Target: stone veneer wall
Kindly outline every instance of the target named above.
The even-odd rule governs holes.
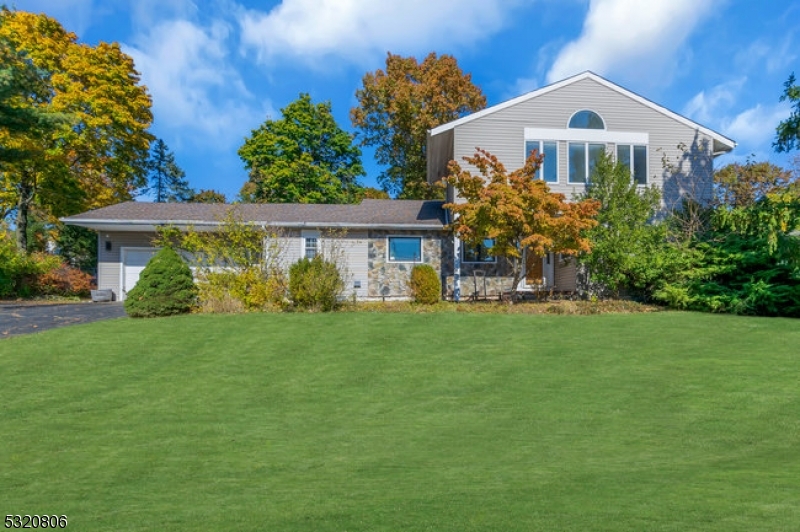
[[[499,257],[494,263],[468,263],[462,262],[460,282],[462,299],[478,298],[499,298],[502,293],[510,291],[513,285],[513,277],[511,264],[505,258]],[[566,260],[556,260],[554,270],[555,284],[552,289],[560,292],[576,290],[575,285],[576,268],[574,259]],[[453,241],[451,236],[442,241],[443,250],[442,252],[444,268],[442,275],[444,297],[450,300],[453,296],[454,277],[453,266]]]
[[[443,233],[428,231],[402,231],[370,230],[368,237],[368,298],[383,298],[404,299],[412,296],[407,286],[411,270],[416,263],[388,262],[387,245],[387,236],[417,236],[422,238],[422,255],[423,263],[431,265],[437,272],[441,272],[443,244],[447,239]]]
[[[490,297],[499,297],[502,292],[510,290],[513,282],[510,264],[503,258],[499,258],[493,263],[468,263],[462,262],[460,283],[462,299]],[[442,278],[444,297],[450,300],[453,296],[454,278],[454,268],[453,237],[449,236],[442,241],[442,252],[444,268],[442,272]],[[483,276],[475,275],[476,271],[483,272]]]

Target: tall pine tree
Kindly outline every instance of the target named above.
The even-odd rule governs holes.
[[[185,172],[176,164],[174,156],[162,139],[157,139],[153,144],[148,164],[149,176],[149,187],[143,189],[143,193],[153,193],[155,202],[187,202],[194,196],[194,192],[189,186],[188,182],[185,178]]]

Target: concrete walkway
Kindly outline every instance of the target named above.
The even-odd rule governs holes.
[[[12,336],[31,333],[81,323],[88,323],[101,320],[122,317],[126,316],[122,302],[88,303],[62,304],[48,304],[12,303],[0,304],[0,339]]]

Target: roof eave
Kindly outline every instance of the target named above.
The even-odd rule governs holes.
[[[107,219],[82,219],[70,217],[60,219],[64,224],[79,226],[94,230],[130,232],[139,231],[153,231],[159,227],[171,226],[183,229],[191,227],[209,230],[224,224],[217,221],[191,220],[129,220]],[[315,222],[314,222],[251,221],[256,225],[266,227],[293,228],[309,228],[376,229],[441,230],[444,228],[444,224],[382,223]]]

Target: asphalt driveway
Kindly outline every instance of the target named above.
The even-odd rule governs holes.
[[[122,302],[84,303],[49,305],[8,304],[0,304],[0,338],[36,332],[71,325],[121,317],[126,316]]]

